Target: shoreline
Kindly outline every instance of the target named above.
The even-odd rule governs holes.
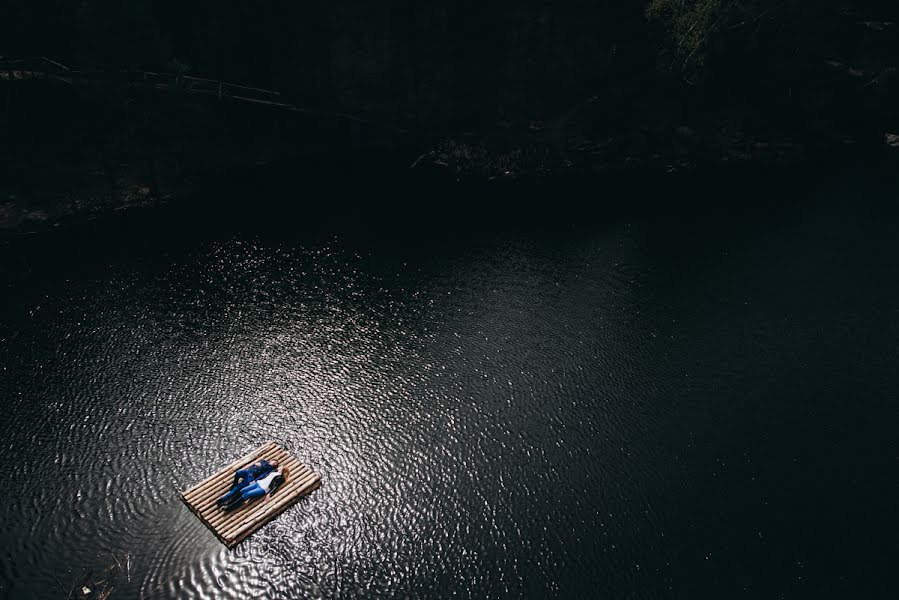
[[[557,226],[580,216],[647,214],[689,211],[701,208],[742,213],[750,203],[758,210],[773,209],[764,198],[765,188],[791,186],[799,190],[828,177],[860,171],[889,179],[897,154],[886,152],[831,157],[827,160],[802,160],[791,163],[746,160],[694,164],[683,170],[669,170],[634,161],[623,167],[594,171],[573,168],[563,173],[525,174],[509,177],[460,177],[447,168],[357,169],[349,173],[316,171],[317,179],[306,179],[279,164],[258,165],[218,176],[157,200],[150,198],[76,213],[39,207],[42,218],[24,218],[12,225],[0,225],[0,241],[31,238],[52,232],[81,232],[125,223],[129,228],[210,227],[265,229],[291,228],[353,231],[425,226],[436,217],[476,231],[493,223]],[[722,201],[711,204],[694,194],[699,189],[720,190]],[[486,190],[494,200],[488,204],[478,201]],[[759,196],[750,200],[753,189]]]

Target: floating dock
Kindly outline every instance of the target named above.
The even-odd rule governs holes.
[[[274,442],[269,442],[225,467],[196,485],[181,493],[182,500],[188,507],[216,536],[227,547],[232,548],[290,507],[302,497],[318,488],[322,478]],[[262,459],[278,459],[280,466],[288,469],[287,480],[271,494],[249,502],[232,512],[223,512],[216,504],[216,499],[228,491],[232,484],[235,471]]]

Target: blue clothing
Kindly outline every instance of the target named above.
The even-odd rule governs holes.
[[[255,486],[255,487],[260,487],[252,481],[247,481],[235,487],[218,499],[218,504],[223,505],[223,506],[229,504],[237,498],[246,489]]]
[[[268,493],[258,482],[255,481],[241,488],[233,490],[224,496],[222,500],[227,499],[222,503],[226,511],[231,511],[240,507],[248,500],[262,497]],[[283,479],[281,476],[272,483],[272,493]]]
[[[227,511],[236,510],[248,500],[261,497],[269,493],[273,493],[282,484],[287,480],[281,472],[270,473],[268,478],[259,479],[233,489],[219,499],[219,504]]]
[[[223,505],[227,505],[237,501],[237,496],[240,496],[240,503],[250,498],[256,498],[265,495],[266,491],[255,481],[251,481],[244,485],[234,488],[220,498],[219,503]]]
[[[244,501],[251,498],[257,498],[265,495],[266,491],[257,483],[255,482],[250,485],[242,489],[240,493],[241,495],[241,500]]]
[[[236,471],[232,485],[232,490],[237,486],[243,486],[269,473],[273,468],[266,459],[262,459],[258,464],[254,463],[245,468]]]
[[[236,471],[232,485],[229,491],[218,499],[218,504],[223,505],[229,503],[245,488],[253,484],[255,480],[265,476],[274,469],[267,460],[263,459],[257,463],[254,463],[245,468]]]

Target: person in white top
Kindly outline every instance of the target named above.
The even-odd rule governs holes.
[[[281,467],[271,471],[243,488],[227,503],[222,506],[223,511],[231,511],[236,509],[243,505],[247,500],[258,498],[270,493],[274,493],[277,488],[286,481],[288,471],[286,467]]]
[[[234,479],[229,491],[217,499],[217,504],[222,507],[230,503],[239,495],[241,490],[279,467],[279,462],[275,459],[268,460],[262,459],[242,469],[235,470]]]

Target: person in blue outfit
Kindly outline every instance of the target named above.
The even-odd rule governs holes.
[[[276,468],[262,477],[251,482],[247,485],[226,494],[232,496],[222,505],[223,511],[231,511],[236,509],[243,505],[247,500],[258,498],[275,491],[279,486],[285,482],[288,474],[287,468]]]
[[[231,487],[227,493],[217,499],[217,505],[222,506],[228,503],[236,497],[242,489],[250,485],[255,481],[266,476],[272,471],[278,468],[279,464],[277,460],[273,459],[270,461],[263,459],[244,468],[235,471],[234,478]]]

